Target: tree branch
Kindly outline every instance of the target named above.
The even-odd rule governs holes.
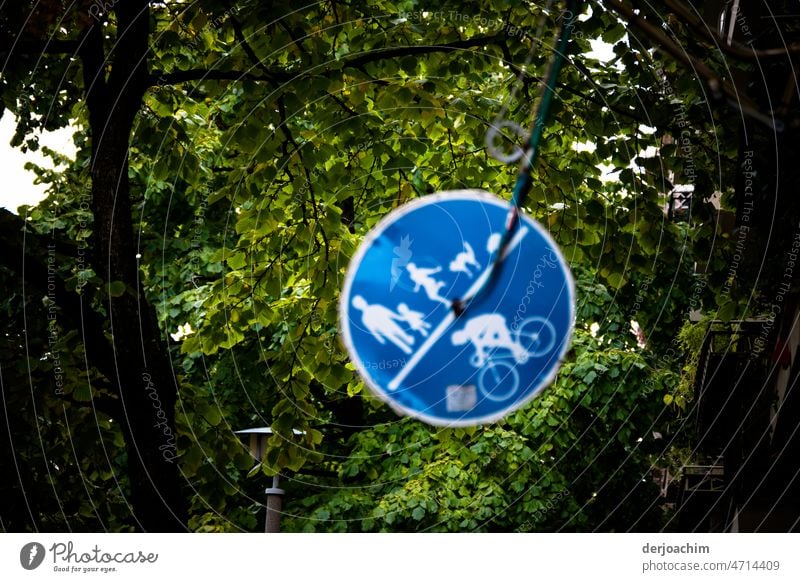
[[[359,68],[366,64],[391,58],[434,53],[439,52],[451,52],[491,44],[496,44],[505,38],[501,35],[485,36],[471,38],[440,45],[420,45],[371,50],[357,57],[347,60],[342,64],[342,68]]]
[[[15,56],[28,55],[38,57],[44,54],[65,54],[76,55],[80,47],[80,42],[73,40],[37,40],[39,41],[3,42],[0,46],[0,53],[12,52]]]
[[[80,44],[79,55],[81,59],[83,81],[90,126],[95,127],[102,127],[106,116],[108,99],[104,65],[105,57],[103,46],[102,29],[97,26],[90,26],[85,29],[83,38]],[[92,139],[92,156],[96,155],[97,139]]]
[[[243,49],[253,63],[254,66],[259,68],[264,72],[267,79],[274,80],[274,78],[270,71],[258,57],[250,45],[245,37],[240,22],[232,15],[229,20],[234,31],[234,35],[241,45]]]
[[[678,0],[664,0],[667,7],[686,20],[690,28],[706,37],[713,43],[713,47],[734,57],[744,60],[756,60],[770,58],[783,58],[800,53],[800,43],[794,43],[780,47],[765,49],[756,49],[750,45],[743,45],[735,41],[729,44],[710,28],[708,24],[696,14],[692,13],[688,7]],[[697,8],[691,8],[697,13]]]
[[[641,31],[663,51],[691,70],[704,81],[711,98],[716,101],[724,102],[738,109],[744,114],[755,119],[777,131],[781,131],[784,126],[783,121],[774,119],[760,110],[754,102],[747,96],[739,92],[733,84],[723,79],[703,61],[685,52],[683,48],[669,37],[657,26],[641,17],[634,9],[617,0],[606,0],[605,4],[617,13],[633,27]]]
[[[257,75],[247,71],[195,69],[167,72],[157,71],[150,75],[150,86],[157,86],[172,85],[191,81],[214,80],[285,82],[301,77],[306,72],[301,70],[295,71],[278,70],[259,67],[264,71],[264,75]],[[503,37],[499,35],[477,37],[440,45],[423,45],[398,47],[368,51],[356,57],[346,60],[342,63],[341,68],[353,68],[362,69],[364,65],[382,60],[405,56],[420,55],[442,52],[451,52],[491,44],[502,44]]]
[[[108,57],[113,61],[108,80],[109,89],[123,110],[122,114],[133,118],[140,108],[142,98],[149,85],[148,64],[147,58],[149,51],[150,24],[149,19],[149,2],[145,0],[137,0],[133,2],[120,2],[113,8],[117,16],[117,39]]]
[[[171,72],[155,71],[149,76],[149,86],[159,86],[174,85],[194,81],[203,81],[222,80],[241,81],[245,80],[273,82],[277,80],[288,79],[292,77],[282,75],[279,77],[269,77],[262,75],[256,75],[252,73],[232,70],[225,71],[221,70],[195,69],[187,69],[189,70]]]

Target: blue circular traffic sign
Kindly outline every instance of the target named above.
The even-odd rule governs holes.
[[[368,233],[350,263],[340,299],[340,321],[343,339],[354,365],[372,391],[398,411],[434,425],[457,426],[474,425],[495,421],[530,401],[552,381],[570,342],[575,312],[575,291],[570,271],[555,242],[539,224],[522,214],[505,250],[503,261],[490,282],[458,316],[451,307],[454,300],[471,296],[488,278],[491,259],[499,246],[510,208],[509,203],[481,190],[460,190],[440,193],[417,199],[391,212]]]

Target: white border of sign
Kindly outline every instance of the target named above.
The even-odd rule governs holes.
[[[402,405],[393,399],[388,390],[380,387],[372,378],[361,362],[353,356],[357,355],[349,329],[349,303],[348,299],[355,275],[365,254],[386,229],[407,214],[423,206],[439,203],[444,200],[471,200],[492,204],[505,210],[510,210],[510,203],[484,190],[476,189],[463,189],[438,192],[409,202],[392,211],[378,222],[366,235],[349,263],[339,301],[339,323],[342,339],[351,361],[373,394],[386,403],[400,414],[409,416],[435,426],[452,427],[473,426],[495,422],[527,404],[541,393],[554,379],[571,344],[574,331],[576,307],[575,285],[568,265],[559,247],[552,237],[539,223],[523,213],[520,214],[520,225],[523,223],[538,232],[552,247],[565,274],[570,298],[570,324],[567,337],[558,356],[558,360],[549,373],[530,393],[526,398],[491,415],[463,420],[442,418],[428,415]]]

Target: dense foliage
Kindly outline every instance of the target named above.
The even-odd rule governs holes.
[[[176,382],[175,438],[160,446],[178,462],[181,494],[189,501],[187,526],[194,531],[257,530],[264,476],[282,473],[287,491],[285,528],[306,531],[501,531],[658,529],[663,513],[648,471],[669,443],[658,444],[652,436],[673,421],[672,391],[677,387],[682,358],[677,334],[690,308],[716,309],[712,286],[693,275],[695,256],[724,272],[729,243],[716,241],[713,209],[702,202],[717,191],[730,198],[738,144],[729,121],[736,113],[710,104],[702,84],[595,3],[582,7],[543,141],[527,211],[547,226],[561,246],[577,280],[578,313],[574,343],[554,385],[533,403],[497,424],[471,429],[436,429],[396,416],[367,393],[339,343],[336,306],[343,273],[362,236],[386,213],[412,198],[445,189],[482,188],[508,198],[518,168],[492,160],[484,145],[485,132],[505,104],[507,118],[527,127],[552,48],[552,34],[564,16],[554,9],[546,15],[542,38],[534,38],[543,3],[505,1],[428,4],[421,2],[321,2],[297,10],[282,2],[149,2],[148,73],[130,128],[128,157],[122,173],[133,226],[129,248],[135,255],[136,279],[118,279],[101,267],[108,247],[96,247],[98,200],[87,195],[102,148],[86,97],[92,97],[84,48],[59,45],[87,38],[100,25],[110,68],[117,65],[120,12],[89,3],[39,2],[30,26],[22,24],[33,2],[2,10],[0,28],[13,31],[32,50],[2,70],[2,105],[19,119],[17,146],[36,148],[35,128],[76,127],[77,158],[38,173],[50,192],[43,204],[19,209],[26,234],[60,286],[57,293],[77,298],[72,309],[48,300],[47,285],[23,288],[20,265],[7,259],[0,272],[11,292],[3,298],[4,337],[0,338],[3,395],[17,453],[4,453],[4,468],[17,466],[27,501],[2,511],[6,529],[129,529],[139,527],[131,512],[126,462],[132,450],[119,419],[125,399],[117,372],[87,347],[139,332],[136,319],[115,324],[111,312],[123,296],[153,308]],[[677,224],[665,216],[666,195],[676,183],[694,185],[693,223]],[[255,424],[274,428],[263,463],[256,465],[233,431]],[[12,250],[22,252],[20,222],[3,215],[2,232]],[[612,44],[614,57],[601,63],[590,55],[593,38]],[[1,498],[23,500],[17,485],[4,481]],[[87,326],[104,337],[87,340]],[[638,337],[630,329],[632,319],[642,327]],[[611,166],[610,181],[599,165]]]

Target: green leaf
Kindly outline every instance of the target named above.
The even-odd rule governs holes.
[[[77,385],[73,390],[71,394],[72,399],[79,402],[88,402],[92,400],[92,392],[91,388],[89,384],[84,382]]]
[[[736,313],[737,306],[733,301],[729,301],[720,306],[718,311],[717,316],[721,321],[726,322],[730,321]]]
[[[618,272],[610,272],[606,277],[607,280],[610,286],[616,289],[623,287],[627,282],[627,280],[623,274]]]
[[[252,469],[256,461],[249,453],[239,453],[234,458],[234,463],[237,468],[243,470],[248,470]]]
[[[118,297],[122,296],[125,292],[126,288],[125,284],[121,281],[112,281],[109,285],[109,294],[113,297]]]
[[[212,426],[217,426],[221,421],[222,417],[220,412],[218,408],[212,406],[206,409],[203,415],[206,421]]]

